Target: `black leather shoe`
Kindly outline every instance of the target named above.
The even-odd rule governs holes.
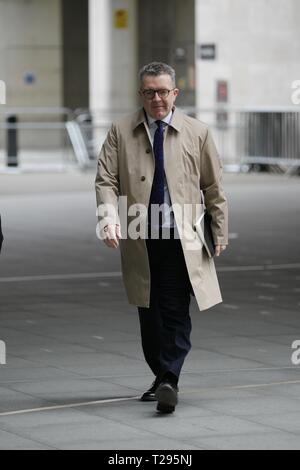
[[[166,381],[161,383],[157,389],[155,393],[156,398],[158,402],[157,411],[161,412],[166,414],[173,413],[178,402],[178,388],[176,385]]]
[[[155,395],[155,393],[157,389],[159,384],[157,380],[158,379],[156,379],[151,386],[150,389],[145,392],[140,399],[140,401],[147,402],[157,401],[157,399]]]

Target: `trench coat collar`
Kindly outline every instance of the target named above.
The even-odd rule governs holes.
[[[174,107],[174,110],[171,122],[170,122],[169,126],[176,130],[178,132],[180,132],[183,126],[184,119],[184,115],[178,108]],[[140,108],[136,113],[133,118],[132,124],[133,130],[134,130],[142,124],[146,124],[147,123],[147,119],[146,114],[143,108]]]

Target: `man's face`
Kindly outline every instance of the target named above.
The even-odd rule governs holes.
[[[148,75],[144,77],[142,85],[139,93],[141,97],[143,106],[145,110],[153,119],[157,120],[161,120],[165,118],[171,111],[173,107],[179,92],[177,88],[174,89],[172,78],[168,74],[156,76]],[[151,90],[160,91],[160,92],[164,91],[165,96],[160,96],[157,92],[150,100],[150,96],[147,96]],[[168,95],[165,90],[170,91]]]

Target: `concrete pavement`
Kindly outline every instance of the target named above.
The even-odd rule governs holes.
[[[269,175],[225,175],[225,186],[229,198],[231,246],[216,262],[225,303],[200,314],[193,299],[191,311],[193,323],[192,350],[186,361],[180,384],[180,402],[173,416],[157,416],[154,404],[139,402],[137,398],[151,383],[152,376],[144,362],[141,349],[136,309],[128,304],[120,275],[119,252],[107,249],[95,236],[95,198],[93,190],[93,173],[91,174],[0,175],[0,211],[2,215],[5,243],[0,261],[0,340],[5,342],[7,350],[6,365],[0,365],[0,449],[275,449],[300,449],[300,366],[292,363],[292,343],[300,338],[300,251],[299,246],[300,212],[300,179]]]

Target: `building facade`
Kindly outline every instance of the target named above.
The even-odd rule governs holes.
[[[138,102],[137,89],[137,72],[140,66],[153,60],[163,60],[174,66],[177,72],[178,84],[182,91],[179,104],[183,106],[202,108],[214,108],[219,101],[234,107],[291,106],[291,83],[300,78],[300,39],[299,34],[300,4],[298,0],[187,0],[98,0],[0,0],[0,80],[5,81],[7,88],[7,105],[19,107],[48,107],[89,108],[96,110],[123,112],[135,108]]]

